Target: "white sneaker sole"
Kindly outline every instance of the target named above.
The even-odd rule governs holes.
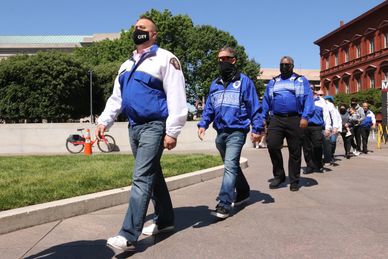
[[[135,251],[135,247],[133,245],[129,247],[125,247],[125,248],[113,245],[114,244],[106,243],[107,246],[113,249],[125,251]]]
[[[212,215],[222,219],[224,219],[230,216],[228,215],[230,214],[222,214],[215,211],[212,211],[211,214]]]
[[[236,207],[241,205],[249,201],[249,197],[248,197],[245,199],[235,203],[234,201],[231,205],[231,207]]]
[[[142,234],[148,236],[156,235],[162,233],[173,231],[175,228],[175,226],[168,226],[160,230],[152,231],[153,232],[149,231],[144,231],[143,229]]]

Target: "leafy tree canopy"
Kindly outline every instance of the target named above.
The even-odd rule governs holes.
[[[195,26],[189,16],[185,15],[173,15],[170,11],[166,10],[162,12],[152,9],[143,15],[152,18],[158,26],[158,45],[170,51],[176,55],[181,63],[186,80],[187,95],[190,102],[194,102],[195,99],[203,99],[207,93],[211,83],[218,75],[218,65],[217,56],[219,49],[225,46],[229,46],[234,48],[238,54],[238,68],[249,76],[254,81],[257,88],[262,93],[264,89],[264,85],[257,78],[260,68],[259,64],[252,60],[248,59],[244,47],[238,44],[237,40],[227,32],[218,29],[209,25]],[[128,31],[122,31],[120,39],[112,41],[108,40],[96,43],[89,47],[76,49],[75,55],[80,58],[87,61],[90,66],[94,66],[117,61],[123,62],[130,56],[135,47],[131,37],[134,27],[132,26]],[[105,82],[104,85],[109,86]]]
[[[360,105],[364,102],[368,102],[370,106],[370,110],[375,114],[381,112],[382,105],[382,101],[381,90],[379,89],[369,89],[367,90],[350,94],[346,94],[342,93],[335,96],[335,101],[336,105],[344,105],[349,106],[353,97]]]
[[[71,56],[63,53],[55,52],[41,52],[33,56],[15,56],[1,62],[0,71],[0,118],[15,121],[25,119],[33,121],[40,121],[45,118],[51,121],[61,121],[71,118],[78,118],[87,111],[89,106],[87,69],[80,63]]]

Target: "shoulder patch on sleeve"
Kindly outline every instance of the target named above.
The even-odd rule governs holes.
[[[170,64],[172,64],[176,70],[181,70],[181,68],[178,60],[174,57],[170,59]]]

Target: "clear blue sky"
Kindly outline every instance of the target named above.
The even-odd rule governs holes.
[[[319,48],[312,43],[319,38],[339,27],[340,20],[348,22],[366,11],[383,2],[384,0],[279,0],[262,1],[257,0],[146,0],[13,0],[1,0],[0,35],[90,35],[94,33],[118,32],[122,29],[127,29],[134,24],[139,16],[152,8],[162,11],[167,8],[174,14],[186,14],[191,17],[195,25],[210,25],[231,33],[246,50],[249,57],[254,59],[264,67],[277,67],[281,56],[288,55],[294,57],[296,68],[313,69],[319,69]]]

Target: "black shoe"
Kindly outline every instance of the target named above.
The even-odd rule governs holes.
[[[335,165],[335,159],[333,157],[330,162],[330,165],[333,165],[331,166]]]
[[[290,191],[294,191],[293,192],[300,190],[298,189],[300,188],[298,183],[291,183],[290,186]]]
[[[315,168],[314,167],[313,172],[322,173],[324,172],[324,168],[322,167],[320,168]]]
[[[305,174],[310,174],[314,172],[314,169],[310,167],[306,167],[306,169],[302,172]]]
[[[237,193],[235,201],[232,203],[231,207],[236,207],[241,205],[245,203],[249,200],[249,192],[242,194]]]
[[[211,214],[221,219],[225,219],[225,218],[229,217],[229,213],[230,213],[229,209],[226,208],[222,205],[218,204],[216,207],[215,211],[212,211]]]
[[[269,184],[269,188],[272,189],[279,188],[281,184],[285,181],[285,178],[274,178],[272,182]]]

